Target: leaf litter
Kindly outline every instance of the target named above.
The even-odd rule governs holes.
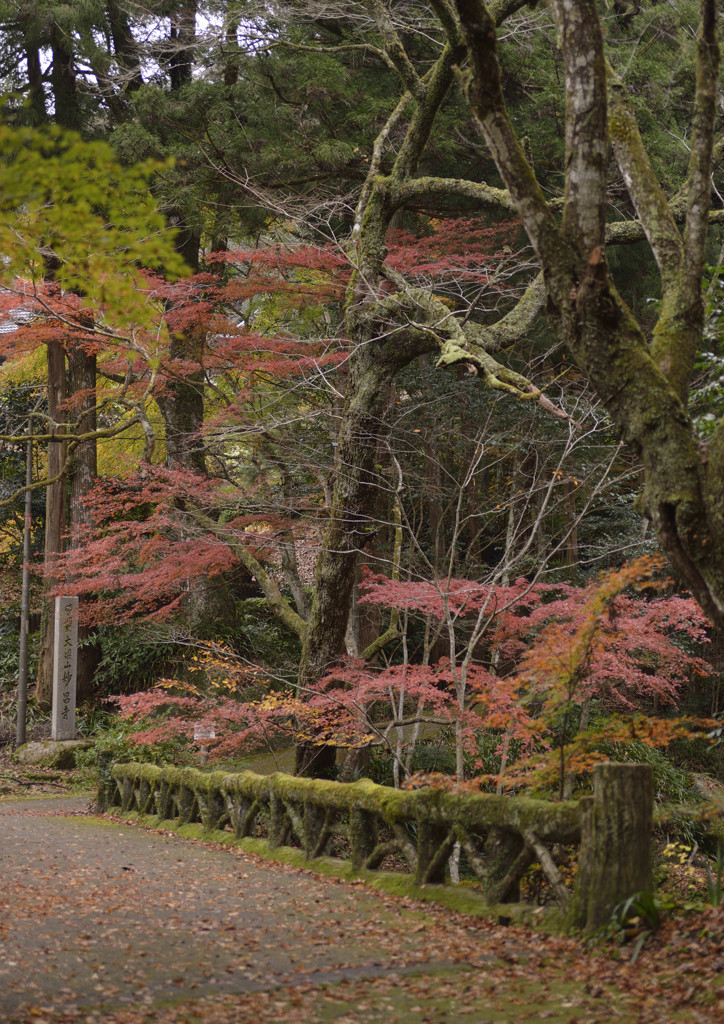
[[[54,817],[63,806],[56,800],[0,804],[0,828],[15,825],[13,840],[2,852],[3,886],[0,902],[0,1002],[7,1024],[232,1024],[280,1019],[296,1024],[339,1024],[480,1021],[486,1024],[541,1020],[557,1024],[608,1024],[612,1022],[719,1022],[724,1019],[724,907],[667,920],[632,965],[627,947],[587,946],[576,940],[493,923],[315,874],[308,869],[275,863],[232,849],[90,817]],[[58,872],[65,881],[62,907],[58,900]],[[45,968],[56,980],[46,985]]]

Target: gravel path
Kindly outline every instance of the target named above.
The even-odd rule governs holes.
[[[28,1022],[32,1008],[52,1013],[156,1003],[215,993],[239,993],[284,986],[421,971],[450,965],[450,956],[441,944],[440,921],[389,897],[226,850],[82,814],[87,801],[76,798],[0,802],[0,1020]]]

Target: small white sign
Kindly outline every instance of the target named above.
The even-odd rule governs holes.
[[[211,727],[201,726],[197,725],[194,729],[194,741],[215,739],[216,735],[215,730]]]

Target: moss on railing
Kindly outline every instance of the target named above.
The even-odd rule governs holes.
[[[552,893],[571,923],[591,930],[617,899],[626,898],[646,874],[652,805],[649,771],[645,766],[603,765],[594,770],[594,797],[586,800],[553,803],[527,797],[476,793],[461,794],[433,788],[402,791],[374,784],[370,780],[342,783],[279,774],[261,776],[248,771],[235,774],[129,763],[114,765],[98,797],[101,810],[120,805],[121,812],[135,812],[183,826],[198,821],[206,830],[230,830],[237,839],[263,834],[271,848],[298,847],[308,859],[324,856],[334,845],[334,855],[349,860],[356,871],[374,871],[392,863],[393,870],[411,873],[419,885],[444,883],[448,858],[456,842],[460,843],[469,867],[481,883],[484,898],[495,904],[517,900],[520,880],[533,861],[539,861]],[[582,842],[582,823],[585,849],[580,858],[586,869],[579,876],[575,893],[570,893],[549,849],[551,844],[576,845]],[[632,825],[624,802],[617,802],[618,791],[629,795],[641,783],[640,814]],[[604,877],[612,890],[591,896],[591,885],[599,887]],[[626,837],[616,838],[623,824]]]

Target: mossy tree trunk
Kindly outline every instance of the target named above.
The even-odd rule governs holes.
[[[66,364],[65,351],[59,342],[53,341],[47,344],[49,434],[51,438],[48,445],[47,466],[48,484],[46,488],[46,511],[44,561],[46,569],[46,593],[62,581],[47,570],[63,550],[66,526],[66,476],[64,472],[66,460],[66,442],[53,439],[53,435],[63,432],[65,417],[64,405],[66,398]],[[52,701],[54,616],[52,601],[45,599],[42,606],[41,635],[36,694],[39,705],[42,709],[49,709]]]
[[[553,6],[566,72],[566,183],[562,218],[558,218],[544,198],[512,126],[504,102],[493,20],[481,0],[455,0],[470,59],[465,90],[481,131],[543,267],[550,316],[559,333],[596,390],[623,437],[640,454],[645,470],[644,504],[662,547],[709,617],[718,624],[724,622],[724,425],[720,425],[708,446],[699,444],[687,411],[687,399],[703,327],[702,277],[708,226],[718,64],[716,0],[702,0],[690,158],[685,205],[685,227],[682,233],[657,179],[621,83],[607,66],[597,6],[594,0],[555,0]],[[662,281],[662,309],[650,343],[617,293],[606,264],[606,196],[609,141],[612,147],[642,228],[655,255]]]
[[[408,286],[403,278],[386,264],[388,230],[395,216],[409,204],[436,194],[437,184],[417,173],[438,113],[453,82],[456,64],[464,58],[462,35],[454,36],[426,74],[418,77],[406,53],[400,36],[380,5],[371,4],[386,51],[401,80],[402,97],[378,137],[357,210],[353,234],[355,271],[347,295],[344,326],[350,346],[345,401],[338,438],[333,504],[316,569],[314,599],[305,636],[299,677],[302,687],[314,683],[332,667],[344,653],[346,631],[359,554],[378,529],[379,490],[389,488],[377,463],[377,454],[388,433],[385,414],[391,388],[399,371],[419,356],[440,350],[447,344],[444,363],[477,362],[487,385],[517,393],[529,383],[501,366],[489,353],[513,342],[525,332],[541,306],[539,291],[531,290],[522,306],[482,337],[474,325],[451,318],[449,309],[429,292]],[[447,182],[443,191],[454,194],[472,185],[474,197],[484,205],[498,205],[487,186]],[[391,152],[390,136],[406,122],[403,141]],[[501,18],[523,4],[499,5]],[[383,158],[392,162],[389,174],[381,173]]]
[[[77,419],[76,433],[92,435],[75,446],[69,474],[70,482],[70,512],[71,544],[75,546],[83,543],[82,537],[75,536],[75,532],[88,522],[89,517],[83,500],[97,479],[97,439],[95,435],[97,428],[96,399],[96,356],[76,347],[68,356],[69,372],[69,391],[71,396],[83,395],[74,414]],[[93,676],[98,664],[100,651],[97,646],[87,642],[90,631],[88,627],[81,624],[78,631],[79,645],[77,660],[77,699],[79,703],[91,695]]]

